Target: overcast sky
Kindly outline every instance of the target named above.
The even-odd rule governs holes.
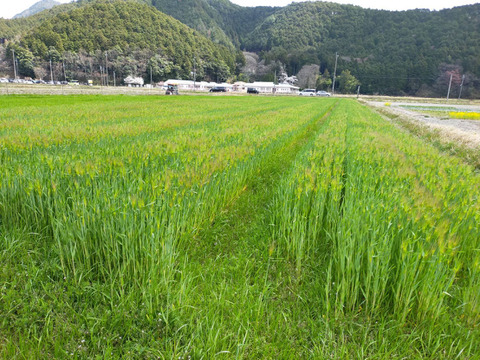
[[[395,10],[403,10],[419,8],[427,8],[432,10],[436,10],[458,6],[477,3],[479,1],[457,0],[404,0],[400,1],[358,0],[340,0],[332,2],[348,4],[358,5],[365,8]],[[28,8],[39,0],[0,0],[0,17],[6,18],[10,18]],[[244,6],[258,6],[262,5],[267,6],[284,6],[292,2],[291,0],[230,0],[235,3]],[[63,3],[71,1],[69,0],[56,0]]]

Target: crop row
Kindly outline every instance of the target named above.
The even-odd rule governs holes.
[[[101,280],[112,279],[143,284],[154,283],[175,260],[175,248],[187,232],[191,234],[207,221],[212,221],[216,213],[241,191],[246,177],[254,172],[259,160],[278,143],[311,121],[310,113],[318,114],[318,105],[306,105],[300,109],[292,107],[286,108],[267,102],[251,111],[238,104],[236,108],[229,104],[187,108],[182,117],[176,110],[168,111],[164,103],[148,104],[148,115],[137,112],[138,104],[121,116],[122,109],[106,103],[101,111],[73,105],[72,116],[58,119],[58,109],[43,111],[33,107],[4,120],[4,124],[15,124],[23,117],[27,119],[21,129],[10,126],[2,139],[0,159],[4,170],[0,182],[1,220],[4,226],[27,227],[29,231],[47,236],[54,251],[58,251],[58,259],[65,275],[80,279],[86,276]]]
[[[303,263],[322,262],[324,271],[317,275],[324,278],[323,311],[326,316],[336,318],[341,315],[361,313],[371,318],[391,316],[402,324],[427,322],[430,326],[447,317],[477,327],[479,322],[480,306],[478,299],[480,292],[480,206],[478,202],[479,186],[478,178],[470,167],[453,158],[440,154],[436,150],[413,138],[365,108],[351,102],[334,111],[311,149],[298,159],[290,174],[286,176],[276,196],[276,210],[272,219],[275,225],[274,238],[286,254],[296,263],[297,271],[301,272]]]
[[[11,357],[21,352],[27,357],[65,357],[66,353],[80,357],[172,357],[212,358],[218,354],[236,354],[237,358],[345,357],[399,358],[412,356],[449,358],[473,356],[478,350],[478,327],[480,320],[480,212],[478,175],[460,160],[446,156],[353,101],[333,99],[269,98],[206,98],[198,96],[161,98],[99,97],[6,97],[0,111],[0,257],[6,264],[0,273],[0,326],[6,346],[0,349],[0,356]]]

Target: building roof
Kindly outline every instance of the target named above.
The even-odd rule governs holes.
[[[254,82],[246,85],[254,87],[271,87],[273,88],[275,84],[272,82]]]
[[[139,85],[143,85],[144,83],[144,82],[143,78],[139,77],[126,76],[128,77],[124,79],[124,82],[127,84]]]
[[[299,89],[299,87],[292,85],[288,83],[282,83],[275,86],[277,87],[288,88],[295,89]]]

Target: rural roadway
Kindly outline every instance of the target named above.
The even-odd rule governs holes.
[[[378,108],[403,117],[418,123],[422,124],[439,131],[446,140],[451,140],[472,148],[480,148],[480,120],[453,119],[433,116],[432,114],[428,114],[428,110],[463,111],[469,111],[480,112],[480,104],[446,104],[418,102],[399,102],[389,101],[388,106],[386,102],[374,101],[366,101],[367,104],[375,108]]]

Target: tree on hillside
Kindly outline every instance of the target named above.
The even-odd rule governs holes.
[[[357,87],[361,83],[355,78],[357,77],[353,76],[349,70],[343,70],[341,74],[338,77],[339,87],[339,91],[345,93],[351,93],[355,91]]]
[[[438,95],[442,96],[446,96],[448,88],[450,81],[450,77],[452,78],[451,91],[451,95],[458,94],[460,83],[461,85],[463,71],[462,67],[458,65],[448,64],[441,64],[439,67],[439,75],[434,84],[434,88]]]
[[[295,85],[298,83],[298,79],[295,75],[289,76],[288,76],[287,72],[283,71],[282,71],[278,77],[278,82],[281,83],[287,83],[291,85]]]
[[[480,78],[476,77],[476,76],[469,72],[467,72],[464,76],[462,90],[461,97],[464,98],[480,98]]]
[[[328,69],[325,69],[324,73],[321,75],[317,77],[316,86],[316,90],[329,90],[331,87],[332,83],[332,79]]]
[[[41,72],[38,68],[47,64],[46,70],[50,72],[50,59],[54,79],[73,78],[85,78],[111,82],[114,70],[116,78],[124,78],[129,75],[140,76],[149,81],[151,76],[158,80],[168,77],[188,78],[192,70],[194,57],[200,66],[198,70],[199,75],[211,80],[226,80],[245,63],[244,55],[239,51],[233,52],[231,48],[216,44],[179,22],[149,6],[127,1],[105,1],[95,2],[85,1],[85,5],[49,18],[20,38],[18,56],[20,75],[32,76],[35,67],[40,76]],[[25,51],[20,51],[21,46]],[[159,54],[160,58],[153,55]]]
[[[153,55],[148,61],[147,66],[147,71],[148,73],[152,72],[152,77],[154,82],[157,82],[161,80],[166,80],[170,76],[177,73],[181,69],[171,61],[164,57],[158,54]],[[199,75],[197,69],[197,77]]]
[[[11,66],[10,65],[7,58],[7,51],[5,47],[0,45],[0,75],[2,76],[6,76],[11,72],[13,72],[13,67]]]
[[[319,65],[313,64],[309,65],[304,65],[298,73],[297,75],[298,81],[298,86],[301,88],[314,88],[316,85],[316,81],[319,74],[320,69]]]
[[[29,77],[35,77],[34,68],[35,67],[33,54],[26,48],[14,43],[10,43],[7,47],[5,55],[6,55],[8,60],[12,59],[10,62],[12,69],[13,67],[13,58],[8,56],[7,54],[11,54],[15,51],[15,59],[17,66],[17,75]]]
[[[42,80],[47,77],[48,72],[46,71],[46,67],[42,66],[38,66],[34,68],[34,72],[36,80],[37,79],[42,79]]]

